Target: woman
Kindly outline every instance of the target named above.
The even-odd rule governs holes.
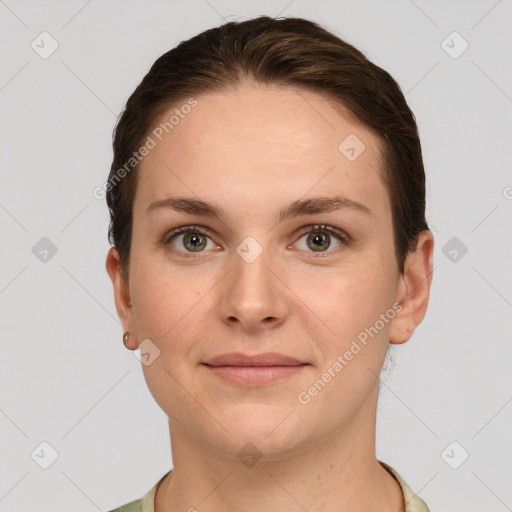
[[[400,89],[389,74],[366,59],[359,51],[313,22],[302,19],[260,17],[207,30],[159,57],[128,101],[114,133],[114,157],[106,190],[111,219],[106,267],[113,284],[117,312],[123,324],[125,347],[140,350],[145,378],[153,397],[169,418],[173,466],[144,496],[117,511],[269,511],[273,510],[414,512],[429,510],[394,469],[375,457],[375,426],[380,373],[389,344],[407,342],[426,313],[432,276],[433,238],[425,219],[425,177],[416,123]]]

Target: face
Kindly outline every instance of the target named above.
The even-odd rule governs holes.
[[[235,455],[246,442],[252,442],[269,460],[311,446],[340,431],[351,432],[367,423],[376,402],[379,375],[398,312],[393,307],[405,293],[394,251],[390,200],[380,176],[380,141],[370,131],[340,113],[326,98],[312,92],[244,84],[235,92],[204,94],[196,97],[197,104],[149,153],[142,161],[133,209],[133,223],[129,283],[121,283],[112,263],[110,269],[116,289],[116,304],[132,340],[149,340],[160,355],[142,369],[151,393],[170,419],[171,430],[181,431],[219,453]],[[233,352],[251,355],[271,352],[289,356],[303,365],[278,370],[218,370],[205,365],[211,358]],[[134,304],[125,310],[121,290]],[[188,198],[190,203],[165,201],[172,198]],[[214,207],[196,209],[199,200]],[[161,119],[169,119],[174,108]]]

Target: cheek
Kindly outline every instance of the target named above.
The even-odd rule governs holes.
[[[197,352],[205,335],[204,322],[199,321],[207,315],[204,311],[205,301],[200,299],[207,292],[199,290],[191,284],[190,280],[174,275],[165,275],[160,272],[156,273],[149,269],[134,286],[138,302],[135,318],[138,340],[150,339],[159,350],[159,355],[151,364],[143,367],[146,382],[157,403],[166,411],[172,411],[179,416],[182,412],[187,394],[184,390],[189,388],[192,366],[199,356]]]
[[[196,324],[193,319],[201,307],[201,303],[208,288],[205,283],[187,272],[172,272],[167,268],[153,264],[138,267],[142,270],[133,274],[132,292],[137,298],[137,307],[134,311],[139,340],[142,336],[151,340],[163,349],[174,339],[178,336],[182,339],[189,339],[189,332]]]
[[[387,333],[392,316],[388,314],[387,322],[381,320],[381,314],[386,314],[392,305],[390,290],[392,284],[385,279],[379,265],[364,267],[364,271],[353,268],[336,269],[336,273],[303,280],[297,294],[303,301],[301,316],[306,324],[307,331],[313,333],[322,356],[322,364],[328,366],[335,361],[338,355],[342,355],[352,349],[350,356],[354,362],[349,365],[352,369],[363,366],[374,368],[377,373],[387,346]]]

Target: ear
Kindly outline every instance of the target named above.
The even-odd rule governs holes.
[[[397,300],[402,305],[402,309],[396,314],[391,323],[389,334],[391,343],[400,344],[409,340],[416,328],[422,321],[426,313],[433,274],[433,258],[434,238],[430,230],[424,230],[419,235],[416,250],[408,254],[404,267],[404,273],[401,277],[400,291]]]
[[[107,255],[106,262],[106,269],[113,284],[116,309],[123,326],[124,331],[128,331],[131,335],[128,340],[128,344],[127,348],[134,350],[138,348],[138,343],[136,337],[136,331],[133,316],[133,312],[131,304],[130,292],[128,283],[123,277],[120,268],[119,261],[119,255],[116,249],[111,247]]]

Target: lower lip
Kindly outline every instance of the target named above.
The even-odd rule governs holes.
[[[209,370],[219,377],[228,381],[246,386],[260,386],[274,382],[296,374],[308,365],[305,364],[292,366],[261,366],[257,367],[241,366],[213,366],[205,365]]]

